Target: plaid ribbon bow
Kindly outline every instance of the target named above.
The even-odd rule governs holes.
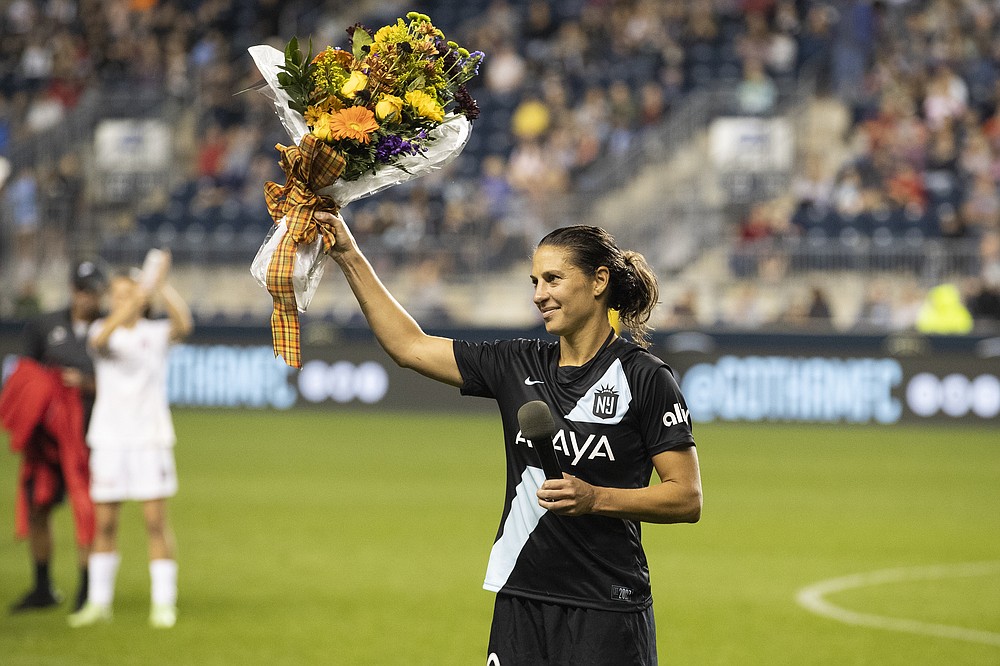
[[[276,356],[280,355],[289,366],[301,368],[299,320],[292,279],[296,250],[298,243],[313,244],[322,226],[322,240],[325,252],[331,249],[328,233],[333,229],[314,220],[314,213],[320,210],[337,213],[339,207],[331,198],[315,195],[316,191],[333,184],[346,166],[346,161],[332,146],[307,133],[298,146],[275,145],[280,154],[280,165],[287,178],[283,187],[274,182],[266,182],[264,186],[265,197],[270,215],[277,224],[283,217],[288,229],[271,258],[266,275],[266,286],[274,301],[271,322],[273,348]]]

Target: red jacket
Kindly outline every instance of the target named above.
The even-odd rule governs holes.
[[[15,515],[16,535],[22,538],[27,536],[30,507],[50,505],[58,500],[64,487],[73,510],[77,543],[89,547],[94,537],[94,511],[89,492],[89,451],[84,438],[84,415],[79,389],[63,385],[60,369],[48,367],[28,358],[22,358],[0,392],[0,423],[11,434],[11,449],[23,456],[19,477]]]

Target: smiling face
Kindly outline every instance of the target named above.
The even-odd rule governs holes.
[[[607,306],[601,297],[607,290],[607,269],[598,269],[597,275],[588,275],[571,262],[571,253],[563,248],[551,245],[543,245],[538,248],[533,256],[531,279],[534,286],[533,302],[541,313],[546,330],[550,333],[562,337],[571,336],[593,322],[607,319]]]

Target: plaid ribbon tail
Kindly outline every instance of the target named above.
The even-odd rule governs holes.
[[[275,146],[281,154],[281,166],[287,177],[284,187],[270,181],[264,185],[265,198],[272,217],[276,223],[284,219],[288,230],[272,256],[267,270],[266,283],[273,300],[271,323],[273,348],[276,356],[281,356],[288,366],[301,368],[301,346],[299,320],[292,278],[297,244],[313,242],[320,230],[313,216],[317,210],[338,210],[333,200],[315,195],[315,191],[332,184],[339,176],[346,164],[342,156],[329,146],[307,133],[300,146]],[[329,249],[329,242],[324,233],[324,249]]]
[[[293,264],[295,256],[295,243],[287,232],[272,256],[267,273],[267,287],[273,301],[273,309],[270,321],[272,334],[273,349],[276,357],[281,356],[287,365],[297,368],[301,367],[300,338],[299,320],[292,279]]]

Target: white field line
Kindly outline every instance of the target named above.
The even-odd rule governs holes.
[[[796,600],[799,605],[816,614],[853,625],[980,643],[1000,647],[1000,633],[877,615],[853,612],[837,606],[824,599],[825,595],[868,586],[914,581],[984,576],[1000,572],[1000,561],[888,569],[824,580],[802,588],[797,592]]]

